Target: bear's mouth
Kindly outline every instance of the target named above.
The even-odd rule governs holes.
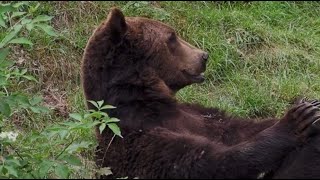
[[[202,72],[199,74],[192,74],[185,70],[182,71],[185,76],[192,81],[196,83],[200,83],[204,82],[205,79],[204,72]]]

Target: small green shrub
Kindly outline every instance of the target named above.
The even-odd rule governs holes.
[[[90,149],[95,147],[95,141],[89,141],[83,140],[83,134],[92,132],[94,126],[99,126],[101,132],[108,126],[115,134],[121,137],[121,133],[119,128],[116,123],[120,121],[115,118],[111,118],[102,110],[116,107],[105,105],[103,101],[94,102],[90,101],[98,109],[86,111],[84,114],[76,113],[70,113],[70,120],[45,128],[40,132],[32,129],[28,132],[24,132],[13,129],[10,125],[10,120],[14,115],[19,116],[22,110],[29,111],[40,114],[49,112],[49,110],[41,105],[42,101],[42,96],[32,96],[19,86],[26,81],[37,82],[36,78],[28,74],[28,70],[17,66],[9,57],[12,45],[16,45],[27,46],[33,49],[33,43],[27,38],[29,33],[34,30],[41,30],[50,36],[59,36],[48,23],[53,17],[45,15],[40,15],[33,17],[40,4],[33,4],[26,2],[0,4],[0,26],[1,30],[0,39],[0,116],[0,178],[70,178],[72,174],[81,173],[84,169],[81,157],[78,155],[84,150]],[[103,171],[96,170],[98,173]]]

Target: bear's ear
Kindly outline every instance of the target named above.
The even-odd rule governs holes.
[[[108,26],[111,33],[111,38],[114,43],[116,43],[120,41],[120,40],[127,30],[127,25],[125,21],[125,18],[122,12],[117,8],[112,8],[108,16],[107,21],[107,28]]]

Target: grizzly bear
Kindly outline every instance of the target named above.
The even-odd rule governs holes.
[[[117,108],[105,110],[110,116],[120,119],[119,125],[123,138],[115,137],[112,131],[107,128],[100,134],[98,127],[96,133],[99,144],[96,153],[96,164],[101,167],[110,167],[114,174],[101,178],[117,178],[121,177],[136,178],[263,178],[262,174],[269,178],[304,177],[304,171],[308,172],[310,177],[319,177],[319,171],[315,172],[318,161],[314,156],[319,156],[319,147],[315,146],[318,140],[319,114],[319,102],[315,100],[301,100],[288,109],[282,118],[252,119],[245,119],[232,116],[216,108],[211,108],[189,103],[180,103],[175,97],[176,92],[192,83],[202,83],[205,79],[204,74],[208,57],[208,53],[193,46],[179,37],[173,28],[161,22],[141,17],[124,17],[123,13],[118,8],[112,8],[106,20],[100,24],[88,41],[83,57],[82,66],[82,83],[86,100],[103,101]],[[94,109],[91,103],[87,103],[88,109]]]

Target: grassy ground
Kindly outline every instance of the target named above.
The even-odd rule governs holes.
[[[46,103],[56,109],[56,113],[45,116],[31,116],[23,118],[19,123],[19,127],[34,128],[40,128],[65,120],[70,112],[81,111],[85,108],[83,94],[80,84],[80,67],[83,50],[89,37],[97,25],[106,17],[110,7],[115,6],[120,7],[126,16],[144,16],[162,21],[174,27],[183,38],[195,45],[208,51],[210,55],[208,67],[206,73],[207,80],[202,84],[193,85],[182,90],[178,93],[178,97],[181,101],[196,102],[209,106],[219,107],[235,115],[243,117],[252,117],[281,116],[292,99],[299,95],[311,98],[320,98],[320,15],[320,3],[316,2],[253,2],[249,3],[237,2],[231,3],[209,2],[87,2],[41,2],[40,13],[54,16],[53,23],[54,28],[62,35],[57,38],[47,38],[43,35],[35,34],[30,36],[34,40],[36,49],[30,51],[16,52],[17,56],[22,60],[21,64],[26,67],[38,77],[40,83],[29,88],[35,93],[41,93],[45,98]]]

